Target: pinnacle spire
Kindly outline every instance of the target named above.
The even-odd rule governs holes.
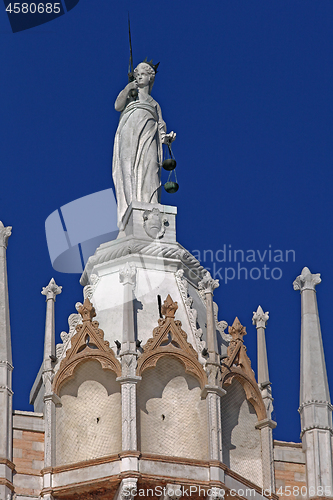
[[[301,295],[301,313],[302,317],[301,322],[301,374],[300,397],[300,404],[310,401],[325,401],[330,403],[330,397],[323,346],[315,288],[321,281],[320,274],[312,274],[308,268],[304,267],[300,276],[297,277],[293,284],[294,289],[300,291]]]
[[[257,354],[258,376],[258,384],[263,386],[267,386],[269,382],[269,377],[268,364],[266,344],[265,335],[266,324],[269,318],[269,314],[267,311],[265,314],[260,304],[257,309],[253,314],[252,323],[256,326],[257,330]]]
[[[307,486],[308,491],[318,492],[320,487],[330,492],[327,496],[331,497],[333,492],[332,435],[333,430],[332,423],[332,412],[322,339],[316,296],[315,286],[321,282],[320,274],[312,274],[306,266],[302,271],[301,275],[297,277],[293,284],[295,290],[299,290],[301,294],[301,357],[300,390],[300,404],[299,411],[301,419],[301,435],[306,458]]]
[[[3,465],[0,471],[0,497],[5,499],[10,492],[12,485],[12,469],[10,466],[12,459],[12,393],[12,358],[8,290],[6,252],[8,239],[11,234],[11,227],[6,227],[0,220],[0,378],[1,382],[0,393],[0,461]]]
[[[12,363],[11,341],[10,327],[9,308],[8,290],[7,271],[6,250],[9,236],[11,235],[11,226],[5,227],[0,220],[0,333],[0,360],[3,360]]]

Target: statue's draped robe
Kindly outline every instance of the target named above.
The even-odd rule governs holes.
[[[122,230],[122,219],[128,206],[132,201],[151,202],[158,202],[160,195],[158,188],[160,184],[160,174],[162,159],[162,142],[166,133],[166,125],[162,118],[161,109],[158,103],[148,94],[146,99],[139,94],[140,99],[128,103],[121,114],[117,131],[115,136],[113,156],[113,179],[116,191],[118,210],[118,227]]]

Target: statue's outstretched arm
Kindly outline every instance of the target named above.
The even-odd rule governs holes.
[[[166,124],[163,119],[162,116],[161,108],[158,103],[157,106],[157,110],[159,119],[159,123],[158,123],[160,135],[162,143],[166,144],[170,144],[174,141],[176,137],[176,133],[174,132],[173,131],[167,134],[166,131]]]

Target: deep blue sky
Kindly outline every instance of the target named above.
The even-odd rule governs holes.
[[[259,0],[229,0],[156,2],[152,1],[80,0],[77,6],[68,13],[42,26],[12,34],[4,8],[0,11],[1,95],[1,130],[0,163],[1,167],[0,220],[14,228],[7,248],[14,365],[14,409],[29,410],[29,392],[42,359],[45,312],[45,301],[40,292],[53,276],[63,290],[56,303],[56,332],[68,331],[67,319],[83,296],[78,275],[66,275],[52,270],[46,243],[44,225],[47,216],[63,205],[83,196],[111,187],[111,160],[114,135],[119,117],[113,106],[116,96],[127,82],[128,53],[127,9],[131,15],[134,64],[147,57],[161,62],[152,95],[160,103],[168,129],[178,132],[174,147],[180,191],[174,195],[163,194],[163,203],[178,206],[178,241],[189,250],[212,250],[214,254],[225,245],[239,250],[295,250],[295,262],[263,263],[282,270],[282,279],[235,279],[221,285],[214,295],[219,305],[219,318],[232,323],[236,315],[247,328],[246,346],[256,369],[256,332],[251,323],[252,314],[259,304],[270,313],[266,334],[277,427],[275,433],[276,439],[298,441],[300,429],[298,412],[300,321],[300,295],[292,290],[292,282],[306,265],[313,273],[321,272],[323,281],[317,288],[329,380],[333,386],[331,316],[333,272],[331,262],[332,235],[333,85],[333,5],[331,1]],[[246,263],[248,269],[264,266],[260,263]],[[215,261],[218,269],[226,265]]]

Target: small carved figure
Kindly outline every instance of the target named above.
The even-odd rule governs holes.
[[[160,106],[150,95],[154,83],[157,67],[150,62],[142,62],[134,69],[134,81],[129,83],[119,94],[115,103],[115,109],[121,113],[118,127],[116,132],[114,144],[112,173],[115,187],[118,207],[118,227],[122,230],[122,219],[129,204],[133,201],[150,202],[154,203],[159,202],[160,175],[162,160],[162,143],[172,143],[177,135],[173,132],[166,134],[166,125],[163,120]]]
[[[162,238],[165,232],[166,226],[168,222],[167,218],[162,216],[161,212],[156,207],[151,210],[147,210],[143,213],[143,217],[144,221],[143,226],[148,236],[154,239],[158,238]]]

